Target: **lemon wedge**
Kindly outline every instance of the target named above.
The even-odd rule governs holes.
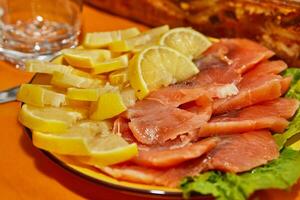
[[[138,151],[136,144],[128,144],[121,136],[117,135],[111,133],[111,125],[104,121],[94,122],[96,121],[82,121],[69,128],[66,132],[59,134],[44,133],[36,131],[33,131],[32,137],[34,145],[42,149],[63,155],[73,155],[75,159],[85,163],[101,165],[102,166],[114,164],[125,161],[131,158],[136,155]]]
[[[60,55],[56,57],[52,60],[50,62],[54,64],[61,64],[61,65],[65,64],[64,56],[62,55]]]
[[[82,77],[91,78],[92,78],[92,75],[89,73],[76,69],[74,69],[71,74],[77,75]]]
[[[156,40],[163,34],[169,30],[169,26],[168,25],[164,25],[164,26],[157,27],[144,32],[137,36],[126,40],[121,40],[113,42],[110,44],[109,45],[109,49],[114,52],[126,52],[131,50],[139,46],[139,47],[149,44],[147,43],[151,43]]]
[[[59,72],[67,74],[70,73],[85,77],[90,77],[92,76],[88,73],[74,68],[73,67],[60,64],[57,64],[52,62],[48,62],[36,60],[27,60],[25,64],[25,70],[29,72],[40,73],[48,74],[52,74],[55,72]]]
[[[130,28],[128,29],[120,30],[108,32],[98,32],[88,33],[85,35],[83,43],[84,47],[89,48],[99,48],[107,46],[110,43],[114,41],[117,41],[127,39],[136,36],[140,34],[140,31],[136,28]]]
[[[21,101],[27,104],[29,104],[35,106],[43,107],[46,105],[57,107],[59,107],[66,104],[66,99],[65,95],[52,90],[51,91],[52,87],[51,86],[47,87],[39,85],[27,84],[22,84],[18,92],[17,96],[17,100]]]
[[[185,80],[198,73],[199,71],[192,61],[182,54],[175,50],[171,48],[164,46],[152,46],[142,51],[134,56],[129,65],[129,78],[131,86],[135,89],[136,96],[140,99],[142,99],[151,91],[159,88],[163,86],[167,86],[171,84]]]
[[[39,131],[48,132],[55,132],[59,133],[65,131],[67,128],[78,120],[86,118],[87,114],[87,111],[83,109],[77,109],[66,107],[54,108],[56,107],[36,107],[24,104],[21,109],[19,116],[19,121],[25,126],[31,129]]]
[[[59,72],[54,72],[51,80],[51,84],[59,87],[66,88],[70,87],[85,88],[95,88],[101,86],[101,84],[103,84],[102,80],[98,79],[94,79],[80,76],[75,74],[67,74]]]
[[[174,49],[189,57],[190,58],[195,58],[198,56],[211,46],[211,42],[210,41],[207,37],[200,33],[190,28],[174,28],[162,35],[160,39],[160,45],[165,45]]]
[[[120,86],[127,85],[125,84],[129,83],[128,74],[128,69],[125,69],[121,70],[115,71],[109,74],[108,79],[109,77],[109,82],[113,85]]]
[[[128,66],[128,55],[122,55],[122,56],[115,58],[99,63],[95,64],[92,70],[92,74],[99,74],[113,71],[125,68]]]
[[[123,112],[127,109],[123,102],[122,96],[118,93],[120,92],[106,92],[108,93],[101,94],[99,97],[98,101],[94,103],[92,103],[91,109],[91,113],[90,118],[94,120],[102,120],[111,118]]]
[[[74,100],[87,101],[97,101],[97,100],[99,96],[99,89],[97,88],[84,89],[72,88],[68,88],[67,91],[67,95],[66,93],[67,98]]]
[[[111,58],[111,53],[109,50],[99,49],[63,49],[62,52],[65,60],[71,65],[75,67],[84,68],[94,68],[92,67],[96,64],[94,63],[102,62]]]

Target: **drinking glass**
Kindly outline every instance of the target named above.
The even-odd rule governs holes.
[[[64,48],[69,48],[77,45],[78,40],[77,39],[80,32],[81,22],[82,0],[0,0],[0,54],[4,60],[5,59],[15,63],[21,63],[27,59],[48,59],[52,57],[60,50]]]

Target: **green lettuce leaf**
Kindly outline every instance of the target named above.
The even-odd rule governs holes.
[[[286,131],[283,133],[275,134],[274,137],[280,149],[285,145],[288,139],[299,133],[300,133],[300,113],[299,109],[291,122],[290,122],[288,127]],[[292,77],[291,87],[288,91],[285,96],[289,98],[294,98],[300,100],[300,81],[299,83],[300,75],[300,69],[298,68],[288,68],[283,74],[283,76],[288,76]]]
[[[298,81],[299,79],[300,81],[300,68],[289,68],[285,70],[282,74],[283,76],[287,77],[289,77],[287,76],[292,77],[292,80],[291,85],[295,85]]]
[[[198,176],[186,178],[182,183],[181,186],[185,198],[187,198],[193,193],[199,193],[203,195],[212,195],[218,200],[246,200],[254,191],[264,189],[270,188],[285,189],[295,184],[300,176],[300,152],[286,147],[281,153],[280,157],[266,165],[256,168],[249,172],[239,174],[223,173],[216,171],[207,172]]]
[[[299,133],[300,133],[300,114],[299,110],[298,110],[295,116],[291,122],[289,124],[288,129],[283,133],[279,133],[272,136],[274,137],[276,142],[279,147],[279,149],[282,149],[285,144],[287,143],[288,139]]]

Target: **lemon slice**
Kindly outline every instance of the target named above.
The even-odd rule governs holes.
[[[114,164],[128,160],[137,154],[138,150],[136,144],[128,144],[121,136],[117,135],[111,133],[111,126],[106,124],[108,123],[103,121],[98,122],[90,121],[84,121],[76,124],[72,127],[68,129],[65,133],[59,134],[50,134],[34,131],[32,137],[34,145],[42,149],[63,155],[73,155],[75,159],[85,163],[101,165],[102,166]]]
[[[46,105],[54,106],[55,107],[59,107],[66,104],[66,100],[65,95],[51,90],[52,86],[47,87],[43,87],[39,85],[27,84],[22,84],[18,92],[17,96],[17,100],[24,102],[24,103],[36,106],[43,107]]]
[[[92,103],[91,109],[91,113],[90,118],[94,120],[102,120],[111,118],[123,112],[127,109],[123,102],[123,100],[119,92],[106,92],[108,93],[101,94],[99,97],[98,102]]]
[[[182,54],[175,50],[171,48],[164,46],[154,46],[146,49],[135,55],[131,62],[129,66],[129,79],[132,87],[135,89],[136,95],[139,99],[142,99],[151,91],[170,84],[185,80],[198,73],[199,71],[192,61]]]
[[[70,65],[81,68],[93,68],[94,64],[98,62],[102,62],[106,60],[111,58],[111,53],[109,50],[97,49],[63,49],[62,52],[65,59]]]
[[[87,142],[93,138],[99,131],[105,135],[110,128],[109,124],[105,122],[82,121],[75,124],[67,129],[63,132],[59,134],[55,133],[45,133],[38,131],[33,131],[32,139],[34,145],[45,150],[61,154],[74,155],[88,155],[91,153],[89,152]]]
[[[69,88],[67,90],[67,95],[66,93],[67,98],[74,100],[87,101],[97,101],[97,100],[99,96],[99,89],[97,88],[87,89]]]
[[[110,43],[114,41],[122,40],[130,38],[136,36],[140,34],[140,31],[136,28],[130,28],[128,29],[120,30],[109,32],[101,32],[87,33],[84,38],[83,45],[88,48],[99,48],[107,46]]]
[[[25,126],[31,129],[39,131],[48,132],[55,132],[59,133],[65,131],[67,128],[78,120],[86,118],[87,111],[82,109],[75,109],[67,107],[56,108],[52,107],[36,107],[24,104],[21,109],[19,116],[19,121]]]
[[[85,88],[95,88],[101,86],[102,83],[103,85],[103,81],[99,79],[95,79],[84,77],[74,74],[67,74],[59,72],[54,72],[51,80],[51,84],[52,84],[59,87],[66,88],[70,87]]]
[[[125,68],[128,66],[128,55],[122,55],[122,56],[115,58],[99,63],[95,64],[93,69],[92,70],[92,74],[99,74],[113,71]]]
[[[113,85],[122,86],[128,83],[129,83],[128,76],[128,69],[125,69],[121,70],[115,71],[109,74],[108,79],[109,77],[109,82]]]
[[[135,48],[136,47],[140,46],[140,47],[152,42],[158,38],[163,34],[169,30],[169,26],[168,25],[164,25],[164,26],[157,27],[144,32],[137,36],[126,40],[122,40],[113,42],[109,45],[109,49],[112,51],[117,52],[126,52],[131,50]]]
[[[47,62],[35,60],[27,60],[25,63],[25,70],[29,72],[40,73],[52,74],[56,71],[64,73],[73,73],[71,72],[75,69],[70,66],[59,64]]]
[[[126,40],[120,40],[118,41],[113,42],[109,45],[109,49],[114,52],[127,52],[131,51],[134,47],[132,43],[130,41]]]
[[[34,145],[39,148],[56,153],[74,155],[85,155],[89,154],[89,152],[86,145],[84,141],[81,137],[73,137],[69,136],[69,137],[64,136],[64,134],[59,135],[55,134],[50,134],[44,133],[37,131],[33,131],[32,134],[32,140]]]
[[[79,156],[75,158],[81,162],[86,163],[91,165],[104,166],[111,165],[123,162],[129,160],[138,154],[138,149],[136,144],[135,143],[129,144],[125,144],[125,143],[124,139],[119,136],[115,135],[112,136],[114,137],[107,137],[102,139],[102,138],[98,140],[99,145],[95,146],[98,147],[108,147],[109,145],[113,146],[108,149],[102,150],[102,148],[96,148],[91,152],[90,156]],[[121,141],[124,141],[124,144],[122,146],[120,145]],[[106,144],[107,145],[102,145],[102,144]]]
[[[57,64],[52,62],[48,62],[36,60],[27,60],[25,64],[25,70],[29,72],[40,73],[48,74],[52,74],[57,71],[57,72],[66,73],[64,74],[70,73],[85,77],[91,77],[91,75],[89,73],[81,71],[82,70],[74,69],[73,67],[60,64]]]
[[[77,75],[83,77],[90,78],[93,76],[91,74],[77,69],[74,69],[71,74]]]
[[[211,46],[211,42],[210,41],[207,37],[200,33],[190,28],[174,28],[164,34],[160,39],[160,45],[165,45],[174,49],[189,57],[190,58],[195,58],[205,51],[207,48]]]

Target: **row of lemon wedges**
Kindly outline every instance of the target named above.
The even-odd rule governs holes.
[[[19,121],[25,126],[32,130],[33,144],[40,148],[57,154],[70,156],[81,162],[101,166],[114,164],[125,161],[137,155],[138,151],[136,144],[129,144],[122,138],[118,127],[113,127],[113,120],[136,102],[144,98],[152,91],[186,79],[200,72],[191,60],[198,57],[211,45],[210,40],[200,33],[190,28],[179,28],[171,29],[167,26],[161,26],[141,33],[137,28],[132,28],[108,32],[86,33],[82,45],[73,49],[65,49],[61,51],[61,55],[49,62],[30,60],[26,62],[26,71],[43,74],[43,81],[38,81],[38,84],[23,84],[17,96],[18,100],[24,102],[19,115]]]

